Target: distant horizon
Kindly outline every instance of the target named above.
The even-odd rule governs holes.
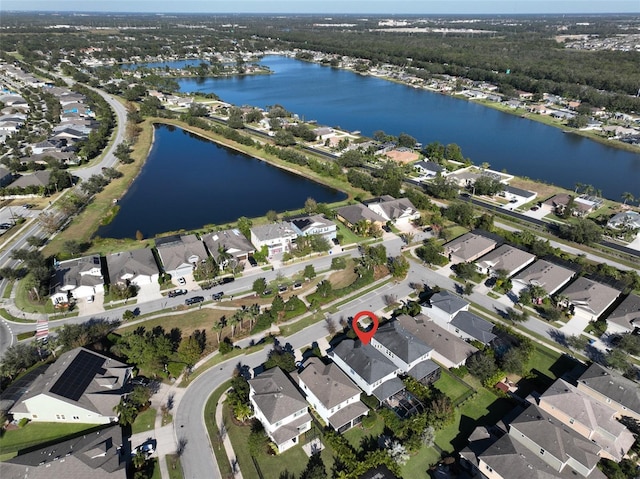
[[[213,0],[184,0],[177,6],[174,0],[52,0],[2,0],[0,11],[18,13],[24,12],[59,13],[87,13],[192,14],[214,14],[343,15],[527,15],[594,15],[640,14],[640,0],[609,0],[605,2],[598,0],[395,0],[391,2],[386,0],[326,0],[321,3],[299,0],[236,0],[232,2]]]

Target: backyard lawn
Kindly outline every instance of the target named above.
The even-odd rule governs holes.
[[[455,405],[465,396],[471,393],[474,389],[462,381],[456,378],[444,369],[442,369],[441,376],[434,384],[434,386],[449,397]]]
[[[371,436],[375,437],[379,437],[382,433],[384,429],[384,421],[382,416],[378,415],[376,421],[371,428],[367,429],[361,424],[343,433],[343,435],[356,450],[360,449],[360,445],[363,438]]]
[[[256,468],[247,447],[250,433],[250,426],[240,426],[236,425],[226,404],[223,408],[223,417],[228,429],[228,434],[244,478],[249,479],[279,479],[282,472],[287,471],[298,477],[306,467],[309,459],[303,450],[301,445],[296,446],[277,456],[264,454],[256,459],[260,474]],[[334,462],[333,451],[327,448],[322,451],[321,456],[324,462],[326,471],[329,475]]]
[[[73,435],[81,431],[92,429],[97,426],[94,424],[77,424],[38,422],[30,422],[25,427],[14,430],[8,430],[0,438],[0,455],[17,452],[22,449]]]

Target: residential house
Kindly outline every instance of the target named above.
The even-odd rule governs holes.
[[[13,176],[11,172],[6,168],[4,166],[0,166],[0,187],[1,187],[5,186],[13,181]]]
[[[600,283],[591,280],[585,277],[580,277],[561,291],[561,295],[566,298],[566,303],[574,313],[590,321],[595,321],[610,307],[621,293],[620,291]]]
[[[640,213],[633,211],[626,211],[617,214],[611,217],[607,223],[608,228],[619,229],[625,228],[634,229],[640,229]]]
[[[570,269],[562,267],[544,260],[538,260],[514,277],[512,281],[512,290],[517,296],[525,289],[531,286],[538,286],[543,288],[548,295],[552,295],[569,282],[573,278],[576,273]]]
[[[249,381],[249,398],[254,410],[255,417],[262,423],[267,434],[276,445],[280,453],[298,444],[300,435],[311,428],[311,417],[307,409],[307,403],[294,384],[279,367],[275,367],[260,374]]]
[[[448,368],[455,368],[464,365],[469,357],[479,350],[472,345],[438,325],[434,321],[424,314],[420,314],[414,317],[404,314],[397,316],[397,320],[402,327],[421,340],[432,349],[431,358],[438,363],[443,365]]]
[[[249,255],[255,253],[255,249],[251,242],[236,228],[211,233],[203,236],[203,241],[207,248],[210,254],[220,266],[225,267],[228,260],[226,257],[221,259],[222,253],[233,258],[237,261],[247,260]]]
[[[309,403],[323,420],[337,431],[341,433],[360,423],[363,417],[367,415],[369,409],[360,401],[361,389],[334,363],[326,364],[317,358],[312,358],[306,362],[302,371],[297,374],[298,385]]]
[[[348,226],[351,227],[362,221],[382,227],[386,223],[386,219],[377,213],[362,204],[356,204],[354,205],[348,205],[337,209],[336,212],[338,219]]]
[[[635,440],[633,434],[622,424],[616,420],[617,412],[605,403],[600,402],[566,381],[558,378],[537,400],[537,406],[571,429],[600,447],[599,455],[615,461],[620,461],[630,449]]]
[[[422,305],[423,312],[436,321],[437,323],[446,328],[446,324],[448,324],[459,311],[468,311],[469,307],[469,303],[464,300],[459,296],[452,293],[446,290],[441,290],[430,297],[428,304]]]
[[[419,161],[413,165],[414,167],[420,174],[429,178],[434,177],[438,175],[438,173],[443,174],[446,172],[445,168],[437,163],[430,161]]]
[[[44,188],[49,185],[51,172],[48,170],[41,170],[30,174],[23,175],[8,185],[8,188],[25,188],[34,186],[37,187]]]
[[[159,275],[159,270],[154,256],[152,250],[148,248],[115,253],[106,256],[105,260],[108,272],[110,285],[127,285],[132,284],[140,286],[146,284],[157,283]]]
[[[331,358],[366,394],[375,396],[379,401],[383,402],[398,392],[404,390],[404,385],[397,375],[401,370],[380,351],[369,344],[364,344],[358,340],[344,339],[328,353]]]
[[[531,478],[544,479],[566,479],[580,477],[591,479],[606,479],[605,475],[597,468],[599,447],[566,427],[561,423],[534,405],[530,405],[509,424],[507,433],[498,438],[487,429],[483,428],[476,429],[469,440],[469,446],[460,453],[464,465],[475,474],[480,473],[482,477],[489,479]]]
[[[326,218],[324,215],[317,214],[315,215],[306,215],[294,218],[290,218],[291,225],[298,236],[304,236],[319,235],[326,239],[329,242],[336,238],[337,231],[337,227],[336,223]]]
[[[264,245],[268,248],[268,257],[279,254],[291,251],[293,242],[298,236],[292,225],[289,222],[283,221],[282,222],[274,223],[261,226],[251,227],[251,241],[257,250],[261,250]]]
[[[55,272],[52,278],[51,285],[51,300],[54,305],[63,304],[67,304],[71,298],[79,299],[89,297],[103,292],[104,280],[102,272],[101,261],[99,256],[86,256],[79,258],[55,263]]]
[[[33,154],[39,154],[51,151],[61,151],[66,145],[66,140],[59,139],[57,140],[48,139],[31,145],[31,149]]]
[[[636,328],[640,327],[640,296],[639,296],[631,292],[607,317],[607,331],[611,333],[628,333],[633,332]]]
[[[497,336],[492,333],[494,326],[493,324],[468,311],[459,311],[447,325],[447,329],[462,338],[469,340],[476,340],[485,345],[490,344]]]
[[[187,235],[174,235],[155,239],[156,248],[161,261],[164,272],[175,278],[187,276],[201,263],[207,260],[208,255],[203,243],[193,234]]]
[[[132,367],[96,352],[83,348],[77,348],[63,354],[40,374],[27,389],[10,410],[15,420],[27,419],[36,422],[54,422],[100,424],[107,424],[118,421],[114,408],[125,394],[131,392],[128,383],[132,374]]]
[[[508,278],[535,261],[536,257],[532,254],[509,245],[505,244],[500,246],[496,249],[486,254],[476,261],[476,266],[479,272],[491,276],[499,276],[499,272],[505,272]]]
[[[390,321],[380,326],[371,340],[370,344],[384,354],[399,368],[401,372],[425,384],[430,384],[440,378],[440,369],[434,362],[430,360],[432,349],[420,339],[409,332],[397,321]]]
[[[312,130],[318,139],[323,141],[327,139],[335,136],[336,134],[333,128],[327,127],[319,127]]]
[[[419,218],[420,213],[411,202],[408,198],[402,198],[396,199],[388,195],[383,196],[371,199],[364,202],[367,207],[379,215],[387,221],[391,221],[396,224],[407,224]]]
[[[123,428],[118,425],[113,425],[96,431],[84,432],[73,438],[33,448],[1,463],[0,468],[3,479],[49,479],[56,478],[127,479],[127,466],[131,459],[131,449],[128,440],[123,434]]]
[[[602,200],[593,201],[595,200],[585,197],[576,197],[572,195],[562,193],[555,195],[542,203],[542,207],[549,211],[559,215],[563,215],[567,207],[571,207],[573,216],[583,217],[594,211],[601,206]]]
[[[636,382],[626,378],[620,374],[612,370],[607,369],[597,363],[593,363],[579,378],[577,384],[577,388],[613,408],[617,411],[618,417],[629,416],[640,421],[640,385]]]
[[[472,262],[491,251],[497,246],[497,242],[490,238],[471,232],[463,235],[455,239],[444,245],[444,250],[450,261],[454,263],[468,262]]]
[[[527,202],[531,201],[537,197],[537,193],[508,185],[505,185],[501,196],[503,196],[511,201],[518,201]]]

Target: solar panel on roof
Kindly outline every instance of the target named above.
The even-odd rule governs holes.
[[[104,374],[105,370],[102,366],[105,362],[104,358],[93,354],[87,351],[80,351],[49,391],[53,393],[74,401],[77,401],[84,393],[91,382],[97,374]]]

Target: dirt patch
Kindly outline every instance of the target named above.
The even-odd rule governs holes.
[[[338,289],[346,287],[352,284],[358,277],[352,265],[353,264],[348,264],[346,268],[335,272],[330,275],[329,279],[334,289]]]
[[[541,183],[526,179],[515,177],[509,183],[509,185],[514,187],[536,192],[537,194],[537,200],[543,201],[559,193],[565,193],[569,191],[557,186]]]

